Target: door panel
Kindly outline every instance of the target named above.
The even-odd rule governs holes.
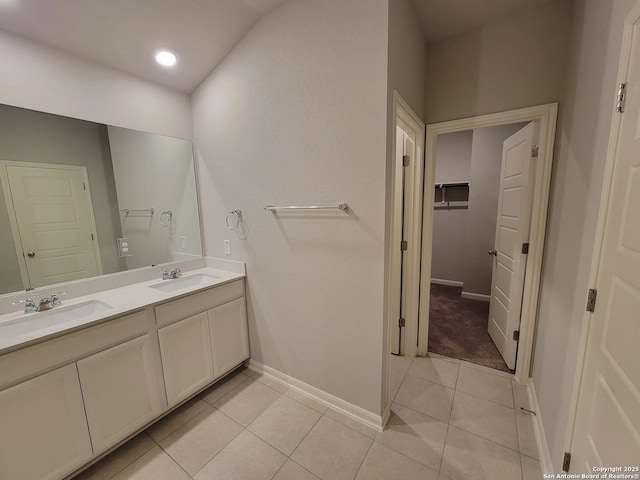
[[[57,480],[72,472],[90,459],[93,455],[76,367],[72,364],[22,383],[0,392],[0,478],[4,480]]]
[[[212,350],[214,375],[216,379],[245,360],[249,357],[248,330],[246,314],[245,297],[242,297],[208,311]]]
[[[519,330],[526,261],[526,255],[521,253],[521,244],[528,242],[531,213],[533,175],[532,148],[538,137],[538,125],[533,121],[504,142],[503,151],[495,245],[497,253],[494,260],[488,329],[489,333],[509,368],[515,369],[517,341],[513,339],[513,332]]]
[[[396,127],[395,163],[394,194],[394,205],[401,206],[403,201],[403,174],[402,157],[404,149],[404,132],[400,127]],[[390,353],[398,355],[401,353],[400,339],[400,333],[395,316],[400,316],[402,291],[396,291],[391,297],[393,304],[391,307],[392,314],[391,323],[389,330],[389,337]],[[399,248],[392,251],[392,259],[391,264],[399,266],[391,271],[391,285],[400,285],[402,272],[401,263],[401,256]],[[393,228],[392,245],[398,245],[402,239],[402,212],[396,212]]]
[[[31,288],[98,275],[101,271],[96,245],[93,217],[89,199],[84,188],[84,175],[81,169],[54,168],[8,165],[7,170],[13,208],[15,213]],[[31,251],[33,255],[25,255]]]
[[[147,334],[86,358],[78,362],[78,368],[93,447],[96,455],[101,453],[159,415],[164,409],[159,381],[157,377],[150,336]]]
[[[214,380],[210,334],[208,313],[204,312],[159,329],[158,333],[168,402],[170,408],[209,383]]]
[[[393,315],[390,328],[390,352],[397,355],[404,354],[404,340],[401,329],[398,324],[398,319],[405,316],[406,308],[406,291],[407,271],[405,257],[400,249],[400,241],[407,239],[407,226],[404,221],[405,210],[404,205],[404,199],[407,195],[408,183],[405,179],[405,173],[403,165],[403,155],[413,156],[415,149],[415,144],[402,127],[397,126],[396,133],[394,203],[400,206],[400,210],[396,215],[392,242],[394,250],[392,254],[396,260],[390,263],[400,266],[399,270],[392,272],[391,285],[400,285],[400,290],[393,298],[394,303],[392,307]]]
[[[620,118],[620,126],[612,180],[604,226],[604,234],[596,283],[598,298],[590,323],[572,446],[573,463],[571,473],[590,473],[593,466],[637,466],[640,458],[640,370],[638,366],[638,346],[640,342],[640,197],[640,140],[637,136],[638,120],[640,112],[640,37],[637,23],[633,29],[629,76],[625,111]]]

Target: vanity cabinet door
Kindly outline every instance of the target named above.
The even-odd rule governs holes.
[[[164,410],[161,385],[154,359],[150,336],[147,334],[86,358],[78,362],[78,368],[92,443],[95,454],[99,454],[152,420]]]
[[[76,365],[72,364],[22,383],[0,392],[0,478],[4,480],[26,480],[59,479],[70,473],[92,458],[92,452]]]
[[[159,330],[158,334],[168,403],[170,407],[178,403],[214,380],[209,325],[207,311],[172,324]]]
[[[213,359],[214,377],[218,378],[245,360],[249,357],[248,329],[247,324],[245,298],[242,297],[209,310],[209,318]]]

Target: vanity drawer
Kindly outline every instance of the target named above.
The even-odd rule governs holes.
[[[140,336],[148,332],[148,318],[146,309],[121,317],[107,321],[101,324],[68,334],[4,355],[0,357],[0,390],[21,380],[72,362],[78,359],[129,339]]]
[[[161,327],[182,319],[186,318],[211,309],[215,307],[244,296],[244,279],[240,279],[230,283],[216,287],[176,300],[155,307],[157,326]]]

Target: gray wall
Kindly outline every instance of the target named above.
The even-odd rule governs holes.
[[[435,279],[459,282],[463,282],[465,271],[465,257],[466,239],[469,215],[468,209],[446,209],[434,208],[432,260],[431,278]],[[435,175],[436,183],[460,181],[470,181],[473,131],[468,131],[452,133],[438,136],[436,147],[436,170]],[[431,191],[424,194],[435,195]]]
[[[232,259],[247,261],[247,295],[251,353],[253,359],[379,415],[382,405],[384,249],[385,235],[385,156],[387,125],[387,2],[383,0],[290,0],[262,18],[192,95],[192,102],[206,255],[224,258],[223,239],[232,239]],[[351,214],[319,212],[275,215],[263,209],[266,204],[330,204],[348,201]],[[243,242],[225,228],[226,212],[240,208],[251,232]]]
[[[596,219],[602,188],[603,173],[616,88],[616,81],[624,17],[635,3],[635,0],[617,0],[613,3],[599,0],[577,0],[575,11],[575,28],[572,35],[571,50],[557,136],[557,143],[539,308],[536,344],[532,374],[554,466],[559,472],[563,453],[571,390],[576,374],[578,344],[582,327],[595,233]]]
[[[168,89],[86,59],[4,32],[0,32],[0,48],[5,64],[12,67],[4,69],[0,78],[0,103],[22,107],[86,120],[183,138],[192,138],[190,101],[187,94]]]
[[[445,40],[428,44],[427,69],[432,73],[426,77],[426,114],[427,124],[557,101],[561,98],[571,24],[572,2],[567,0],[550,4],[527,13]]]
[[[83,166],[87,169],[104,274],[124,270],[124,263],[118,258],[114,238],[120,235],[117,200],[106,127],[98,124],[4,105],[0,105],[0,160]],[[10,229],[2,233],[2,276],[13,276],[12,283],[5,285],[12,290],[0,290],[0,293],[22,289],[19,272],[15,270],[17,263]],[[8,225],[8,214],[3,194],[0,199],[0,225]],[[5,264],[12,273],[5,273]]]
[[[392,94],[395,89],[409,105],[420,119],[425,120],[425,91],[424,87],[427,77],[427,51],[420,24],[411,0],[389,0],[388,5],[389,24],[388,39],[388,65],[389,121],[393,122],[391,107]]]
[[[471,184],[469,200],[468,221],[466,233],[464,240],[464,268],[463,272],[464,292],[490,295],[494,257],[488,255],[487,251],[495,248],[495,239],[503,144],[506,139],[522,128],[525,124],[515,124],[503,126],[475,129],[473,133],[470,180]]]
[[[130,256],[125,257],[127,269],[136,268],[179,260],[185,255],[201,256],[201,244],[191,141],[109,126],[108,130],[119,208],[139,209],[154,208],[154,215],[120,215],[123,236],[131,240]],[[160,220],[162,212],[171,210],[174,214],[171,226],[162,227]],[[181,239],[184,235],[187,248],[181,248]],[[163,216],[163,223],[168,223],[168,216]]]

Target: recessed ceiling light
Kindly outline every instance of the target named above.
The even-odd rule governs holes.
[[[169,51],[163,50],[157,52],[155,56],[155,60],[161,65],[165,67],[171,67],[175,65],[177,61],[176,55]]]

